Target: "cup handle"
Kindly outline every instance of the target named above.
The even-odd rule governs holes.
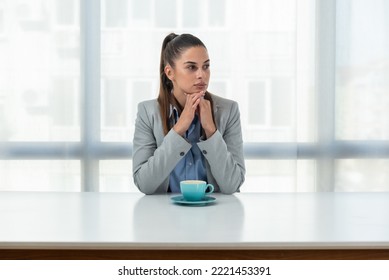
[[[211,184],[207,184],[207,186],[205,186],[211,190],[208,191],[204,193],[206,194],[210,194],[214,192],[214,186]]]

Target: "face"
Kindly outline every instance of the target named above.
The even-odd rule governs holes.
[[[207,50],[203,47],[199,46],[197,47],[192,47],[184,51],[180,57],[175,62],[174,68],[169,65],[165,67],[165,72],[168,77],[173,83],[175,97],[179,100],[186,96],[184,94],[191,94],[207,90],[210,77],[210,62]]]

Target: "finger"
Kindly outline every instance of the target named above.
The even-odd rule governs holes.
[[[201,98],[200,106],[205,107],[210,107],[210,103],[209,100],[207,100],[203,98]]]
[[[199,105],[201,101],[201,98],[198,98],[194,103],[192,107],[194,109],[196,109]]]
[[[186,106],[187,104],[190,108],[192,106],[195,100],[194,101],[194,96],[188,94],[186,97]]]
[[[197,92],[192,95],[194,96],[201,97],[205,95],[205,92],[203,91],[199,91],[201,92]]]
[[[193,102],[197,102],[197,101],[201,100],[202,96],[203,96],[201,92],[194,94],[192,97]]]

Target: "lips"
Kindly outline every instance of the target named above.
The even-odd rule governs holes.
[[[207,84],[203,83],[200,83],[193,85],[198,88],[205,88]]]

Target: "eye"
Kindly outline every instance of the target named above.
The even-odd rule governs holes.
[[[210,68],[210,64],[205,64],[203,67],[204,70],[206,70]]]
[[[194,65],[190,65],[186,67],[188,68],[186,69],[193,70],[197,70],[197,67]]]

